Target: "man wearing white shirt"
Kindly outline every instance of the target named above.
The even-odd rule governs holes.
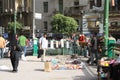
[[[46,38],[47,34],[45,32],[43,35],[39,40],[39,49],[43,49],[43,54],[41,58],[41,61],[45,61],[45,58],[46,50],[48,47],[48,40]]]

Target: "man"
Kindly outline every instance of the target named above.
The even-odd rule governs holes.
[[[42,49],[43,50],[43,54],[41,58],[41,62],[42,60],[44,63],[45,59],[46,50],[48,47],[48,42],[46,38],[47,34],[45,32],[43,35],[39,40],[39,49]]]
[[[26,60],[25,55],[26,57],[26,51],[27,39],[22,33],[21,35],[18,39],[19,44],[21,47],[23,52],[22,59],[25,60]]]
[[[0,58],[3,58],[4,56],[3,49],[5,46],[5,40],[0,33]]]
[[[76,34],[74,32],[71,38],[72,40],[73,52],[73,54],[76,54],[77,52],[77,46],[76,42],[77,42]]]
[[[91,61],[91,65],[95,64],[94,63],[94,58],[97,60],[95,60],[97,65],[98,57],[98,44],[97,33],[94,33],[92,38],[91,41],[91,53],[90,57]],[[94,57],[94,56],[95,56],[96,57]]]
[[[82,56],[86,57],[87,56],[86,53],[86,45],[84,44],[86,41],[86,36],[83,34],[82,33],[79,37],[80,49],[82,53]]]

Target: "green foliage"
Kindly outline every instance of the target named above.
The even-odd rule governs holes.
[[[8,25],[8,31],[13,30],[14,30],[15,22],[9,22]],[[16,22],[16,30],[18,30],[22,29],[22,24],[18,22]]]
[[[78,27],[78,25],[75,19],[74,18],[65,16],[61,14],[56,14],[56,15],[52,17],[52,23],[51,21],[52,28],[52,32],[57,33],[70,34],[74,32],[76,32],[76,31]]]

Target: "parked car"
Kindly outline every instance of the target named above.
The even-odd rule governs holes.
[[[26,51],[26,56],[34,54],[33,53],[33,45],[31,46],[27,46]]]
[[[9,41],[7,41],[6,44],[6,46],[3,51],[4,53],[4,57],[9,57],[10,54],[9,53],[10,49],[9,51]],[[27,46],[26,49],[26,56],[34,54],[33,53],[33,43],[30,44],[32,45]]]

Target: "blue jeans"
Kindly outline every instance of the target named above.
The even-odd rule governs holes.
[[[0,58],[3,58],[4,57],[3,48],[0,48]]]
[[[91,61],[91,64],[94,64],[94,60],[95,58],[97,62],[98,60],[98,50],[97,49],[93,49],[92,48],[90,57]]]
[[[22,51],[24,52],[23,55],[26,56],[26,46],[21,46]]]

